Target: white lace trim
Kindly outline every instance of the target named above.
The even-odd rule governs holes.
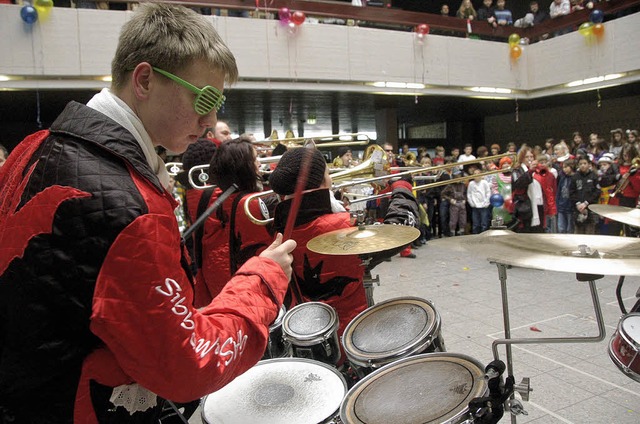
[[[132,384],[130,385],[122,385],[114,388],[110,400],[116,407],[121,406],[125,408],[131,415],[136,412],[142,412],[154,407],[157,405],[157,395],[141,386],[137,384]]]

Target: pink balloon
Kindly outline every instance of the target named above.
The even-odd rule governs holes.
[[[279,19],[281,23],[286,24],[290,21],[291,17],[291,13],[289,9],[290,8],[283,7],[281,8],[280,8],[278,13]]]

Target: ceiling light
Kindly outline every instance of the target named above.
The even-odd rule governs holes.
[[[406,86],[406,88],[413,89],[424,89],[425,87],[425,85],[421,83],[407,83]]]
[[[382,88],[390,88],[411,89],[424,89],[425,85],[421,83],[414,83],[394,82],[375,82],[371,84],[375,87]]]
[[[575,87],[580,86],[584,84],[583,80],[577,80],[566,84],[567,87]]]
[[[600,82],[604,81],[604,76],[597,76],[599,77],[595,77],[584,79],[583,82],[585,84],[591,84]]]
[[[99,77],[98,79],[105,82],[112,82],[112,77],[111,75],[107,75],[105,76]]]
[[[312,125],[316,124],[316,116],[314,115],[309,115],[307,118],[306,123]]]
[[[406,88],[407,86],[407,84],[406,83],[398,82],[386,82],[385,86],[388,88]]]
[[[381,88],[385,87],[386,83],[384,82],[374,82],[373,85],[375,87]]]
[[[0,81],[8,81],[12,79],[9,76],[5,75],[0,75]]]
[[[621,78],[626,75],[622,73],[617,73],[619,74],[609,74],[604,76],[604,80],[611,80]]]

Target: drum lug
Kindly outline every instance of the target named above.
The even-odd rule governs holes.
[[[322,343],[323,346],[327,357],[331,357],[333,353],[332,350],[330,343],[325,339]]]
[[[518,392],[521,396],[524,401],[528,401],[529,399],[529,393],[533,391],[530,386],[530,378],[526,377],[522,379],[522,381],[518,384],[514,385],[514,391]]]
[[[522,402],[519,400],[514,398],[509,400],[509,409],[512,415],[516,416],[519,415],[528,415],[527,411],[525,411]]]

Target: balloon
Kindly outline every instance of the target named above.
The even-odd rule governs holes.
[[[604,14],[601,10],[595,9],[590,14],[590,21],[595,24],[600,23],[602,23],[604,19]]]
[[[490,203],[494,208],[498,208],[504,204],[504,201],[503,196],[498,193],[496,193],[490,196]]]
[[[46,19],[54,5],[53,0],[35,0],[34,4],[33,5],[37,11],[40,18],[41,19]]]
[[[23,21],[28,24],[32,24],[37,21],[38,17],[38,13],[36,9],[30,5],[26,5],[21,8],[20,15]]]
[[[418,34],[425,35],[429,34],[430,28],[427,24],[421,24],[417,26],[415,30]]]
[[[522,52],[522,48],[518,45],[513,45],[512,47],[511,45],[510,54],[511,58],[515,60],[519,58],[521,56]]]
[[[604,25],[600,23],[595,23],[592,28],[592,32],[595,36],[600,37],[604,34]]]
[[[510,198],[505,198],[504,203],[504,209],[505,209],[511,213],[515,212],[514,211],[513,200]]]
[[[302,25],[305,21],[306,17],[304,13],[300,11],[295,11],[291,16],[291,20],[294,24],[298,26]]]
[[[590,22],[586,22],[582,24],[581,24],[578,30],[583,36],[587,37],[592,34],[592,28],[593,24]]]
[[[291,13],[289,9],[285,7],[281,7],[283,8],[280,8],[278,13],[279,19],[282,24],[286,24],[289,22],[291,17]]]
[[[510,35],[508,39],[509,45],[512,46],[519,44],[521,37],[516,33],[514,33]]]

